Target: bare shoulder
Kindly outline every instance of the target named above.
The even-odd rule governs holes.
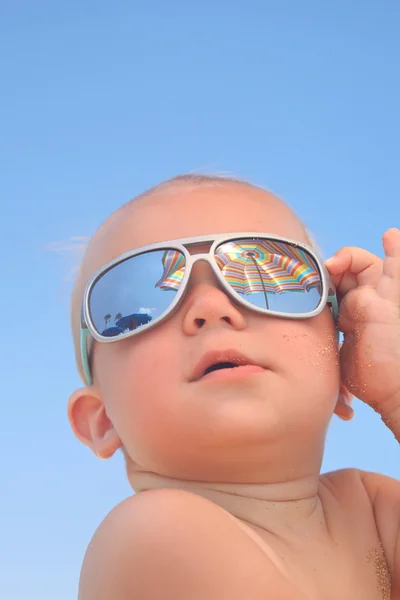
[[[361,471],[355,468],[345,468],[334,471],[326,472],[320,476],[320,485],[327,488],[334,494],[338,492],[348,492],[350,489],[353,494],[355,489],[362,489]]]
[[[390,573],[393,579],[393,585],[397,585],[400,592],[400,481],[383,474],[355,469],[344,469],[338,471],[327,473],[321,476],[320,480],[321,488],[327,490],[338,499],[343,502],[342,508],[354,506],[357,510],[360,519],[368,513],[374,519],[376,528],[386,559]]]
[[[208,599],[213,600],[237,600],[249,597],[255,600],[266,600],[278,597],[284,600],[292,600],[293,596],[288,583],[231,517],[216,505],[189,492],[165,489],[143,492],[129,498],[116,507],[106,518],[96,532],[88,548],[82,568],[79,593],[79,600],[139,600],[143,599],[164,600],[183,598],[190,600]]]
[[[346,468],[328,472],[321,475],[319,479],[319,489],[318,494],[326,512],[342,520],[347,517],[352,518],[366,516],[366,513],[370,514],[370,502],[365,489],[362,478],[362,472],[355,468]]]
[[[344,469],[327,473],[321,476],[320,481],[321,485],[328,488],[335,493],[352,498],[358,502],[360,493],[364,495],[372,509],[379,529],[379,519],[381,514],[385,523],[391,522],[391,528],[393,528],[393,518],[398,521],[397,525],[400,525],[400,481],[391,477],[375,472],[364,471],[359,469]]]
[[[321,474],[320,481],[326,484],[341,487],[355,486],[357,487],[362,486],[374,502],[376,498],[376,493],[380,490],[384,491],[389,494],[394,492],[398,494],[400,489],[400,483],[397,479],[375,472],[365,471],[355,468],[346,468],[329,472]]]
[[[320,489],[327,489],[333,496],[340,497],[341,501],[347,499],[360,507],[360,499],[364,499],[368,506],[372,507],[375,517],[378,517],[381,512],[384,511],[386,522],[390,513],[399,517],[400,501],[400,481],[385,475],[374,472],[369,472],[354,468],[349,468],[330,472],[321,475],[320,480]]]

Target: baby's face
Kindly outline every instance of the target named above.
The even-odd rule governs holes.
[[[220,287],[209,265],[200,261],[193,268],[186,295],[178,311],[161,324],[139,335],[111,344],[94,343],[92,355],[94,386],[101,398],[113,427],[130,458],[145,468],[172,477],[224,481],[263,481],[262,471],[266,469],[275,482],[290,477],[295,469],[319,469],[326,430],[334,409],[339,389],[339,371],[333,319],[329,307],[316,317],[304,320],[290,320],[262,315],[235,304]],[[275,234],[307,243],[303,226],[287,206],[267,193],[242,185],[228,184],[193,188],[178,186],[174,191],[143,199],[105,226],[90,252],[91,272],[128,250],[156,242],[214,233],[250,231]],[[239,352],[261,367],[261,371],[233,380],[228,378],[193,381],[194,369],[207,352],[229,350]]]

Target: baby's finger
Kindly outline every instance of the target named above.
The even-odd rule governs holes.
[[[384,233],[382,240],[385,253],[385,258],[383,262],[383,272],[378,283],[376,288],[378,295],[396,304],[400,308],[400,230],[396,228],[391,228]]]
[[[361,248],[348,246],[341,249],[324,263],[330,274],[332,280],[340,295],[344,295],[351,290],[361,285],[369,285],[375,287],[378,283],[382,274],[382,260],[375,255]]]

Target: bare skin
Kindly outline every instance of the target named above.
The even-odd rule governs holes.
[[[76,436],[102,458],[108,458],[119,448],[124,448],[131,485],[139,492],[115,508],[98,529],[88,549],[82,570],[79,600],[93,600],[157,598],[287,600],[335,599],[392,600],[400,598],[398,534],[400,523],[400,483],[385,477],[351,469],[320,476],[326,430],[333,412],[347,421],[352,415],[348,393],[341,382],[340,362],[331,314],[327,307],[318,317],[300,322],[262,316],[237,306],[223,293],[208,266],[200,263],[193,270],[188,293],[179,311],[164,323],[139,336],[113,344],[94,344],[92,350],[94,384],[73,392],[69,404],[69,418]],[[218,232],[253,231],[276,234],[307,242],[302,224],[284,203],[272,196],[248,186],[229,184],[224,186],[188,188],[180,185],[171,193],[146,198],[107,222],[95,237],[87,253],[75,291],[73,322],[76,330],[84,282],[99,267],[130,249],[159,241]],[[263,371],[233,382],[192,382],[190,376],[196,364],[207,351],[237,348],[263,367]],[[135,485],[142,475],[149,473],[164,485]],[[212,497],[207,489],[214,485],[218,489]],[[346,387],[354,386],[351,379],[346,375]],[[227,483],[230,493],[220,492]],[[183,483],[177,489],[170,481]]]

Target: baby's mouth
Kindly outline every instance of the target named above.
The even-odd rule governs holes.
[[[225,369],[237,368],[240,365],[230,362],[217,362],[206,369],[203,375],[204,376],[215,371]]]
[[[225,351],[216,351],[205,354],[196,367],[189,381],[198,381],[201,379],[211,377],[211,374],[215,374],[213,378],[216,378],[218,372],[224,372],[227,377],[235,371],[235,375],[243,374],[252,372],[263,371],[262,367],[258,364],[244,355],[234,350],[229,350]],[[220,377],[223,377],[223,373],[221,373]]]

